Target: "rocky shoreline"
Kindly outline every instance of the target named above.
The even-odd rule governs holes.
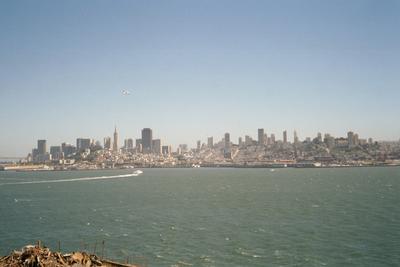
[[[104,259],[101,258],[93,254],[89,254],[85,252],[75,252],[63,254],[59,252],[52,252],[50,249],[39,244],[35,246],[31,245],[24,246],[21,250],[14,250],[8,255],[0,258],[0,267],[70,267],[140,267],[138,266],[119,263]]]

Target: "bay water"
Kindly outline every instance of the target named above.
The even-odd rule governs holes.
[[[144,173],[138,176],[125,177],[133,170],[77,171],[45,172],[0,172],[0,255],[6,255],[13,250],[40,240],[55,251],[60,243],[62,252],[85,250],[112,259],[139,263],[151,266],[400,266],[400,167],[386,168],[300,169],[207,169],[143,169]]]

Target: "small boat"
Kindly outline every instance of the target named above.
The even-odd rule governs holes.
[[[133,173],[134,176],[137,176],[143,173],[143,171],[139,170],[135,170]]]

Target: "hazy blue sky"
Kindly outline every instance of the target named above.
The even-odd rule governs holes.
[[[121,139],[129,137],[138,138],[143,127],[153,127],[153,135],[168,144],[188,143],[192,147],[198,139],[205,142],[208,135],[220,140],[225,132],[230,132],[234,141],[246,134],[256,137],[258,127],[262,127],[269,133],[274,132],[280,140],[282,130],[298,131],[300,138],[315,136],[318,131],[344,136],[349,129],[359,133],[361,138],[396,140],[400,138],[400,1],[393,0],[359,1],[355,0],[309,1],[216,1],[169,1],[0,1],[0,156],[26,155],[40,138],[48,139],[48,145],[57,145],[64,141],[75,143],[75,137],[90,137],[99,140],[112,135],[115,123],[120,131]],[[131,96],[122,96],[121,89],[132,90]]]

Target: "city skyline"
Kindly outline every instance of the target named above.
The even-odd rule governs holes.
[[[109,127],[116,124],[120,130],[120,145],[124,137],[138,136],[142,127],[157,129],[157,137],[176,147],[183,142],[195,148],[197,139],[206,142],[208,136],[218,137],[229,131],[231,140],[250,134],[255,137],[258,128],[263,127],[267,133],[275,133],[279,139],[284,128],[288,131],[288,140],[292,139],[293,130],[297,131],[301,140],[320,131],[343,137],[349,130],[377,140],[400,140],[400,126],[398,122],[400,90],[397,76],[400,69],[400,38],[398,34],[400,3],[396,1],[357,1],[312,2],[253,1],[249,3],[225,1],[214,2],[156,1],[151,4],[142,2],[120,1],[116,3],[105,1],[67,1],[55,3],[51,1],[31,2],[10,1],[0,2],[0,29],[3,37],[0,46],[0,100],[0,121],[1,125],[0,156],[24,156],[38,139],[46,138],[50,144],[60,144],[65,141],[73,142],[75,137],[88,136],[100,141],[106,136],[113,137]]]
[[[272,144],[279,142],[283,144],[295,144],[299,142],[310,142],[315,139],[319,139],[321,143],[327,137],[337,139],[347,139],[351,147],[352,145],[351,140],[362,140],[366,143],[390,141],[391,140],[376,140],[371,137],[365,136],[349,130],[345,135],[336,136],[329,133],[318,132],[313,136],[308,136],[300,139],[295,129],[291,137],[287,135],[288,130],[284,130],[279,134],[272,132],[266,132],[264,128],[258,128],[256,136],[248,134],[237,137],[236,141],[231,139],[231,133],[225,132],[221,137],[215,136],[207,136],[205,140],[202,139],[194,141],[196,145],[192,146],[182,142],[177,145],[171,145],[168,141],[157,138],[153,138],[153,129],[149,128],[142,128],[140,136],[126,136],[119,140],[119,133],[116,126],[114,128],[112,143],[110,135],[103,138],[103,143],[99,140],[89,137],[76,137],[76,147],[77,151],[83,151],[82,147],[88,148],[92,145],[100,146],[104,149],[116,153],[125,149],[135,149],[137,154],[138,145],[140,148],[139,153],[147,154],[152,153],[161,153],[161,147],[166,146],[173,148],[172,152],[184,145],[189,149],[195,149],[199,150],[201,146],[213,147],[214,141],[219,142],[224,142],[224,148],[230,150],[230,144],[240,145],[245,137],[243,144],[249,142],[256,142],[257,145]],[[37,148],[33,148],[33,150],[37,149],[37,154],[43,154],[48,153],[52,147],[73,146],[73,142],[64,141],[58,144],[47,143],[47,139],[37,139]],[[158,142],[159,149],[154,151],[154,141]],[[395,141],[400,142],[400,139]]]

